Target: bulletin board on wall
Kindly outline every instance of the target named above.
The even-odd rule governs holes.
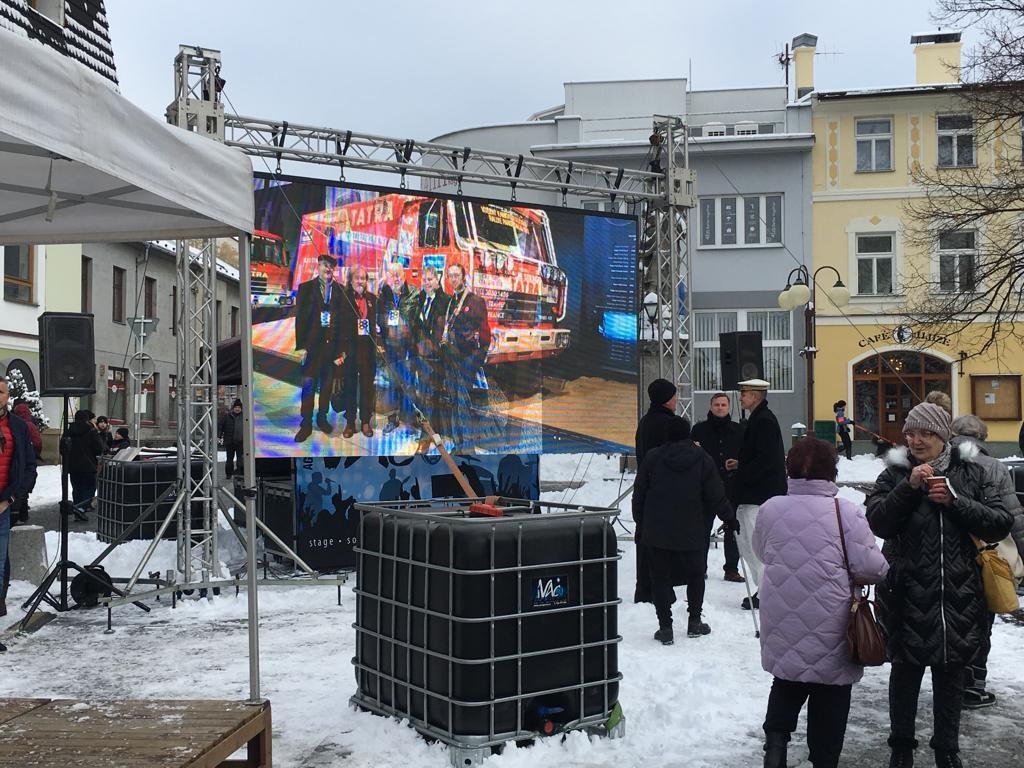
[[[1014,374],[995,374],[991,375],[971,375],[971,393],[972,413],[985,421],[1020,421],[1022,417],[1021,404],[1021,376]]]

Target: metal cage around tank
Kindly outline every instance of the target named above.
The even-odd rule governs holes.
[[[471,499],[356,504],[361,517],[358,554],[355,672],[358,686],[351,703],[375,713],[407,719],[419,732],[450,745],[453,764],[472,766],[501,744],[579,728],[619,736],[623,725],[610,729],[608,720],[617,709],[619,682],[617,608],[617,547],[610,520],[618,510],[503,498],[503,517],[476,516],[470,512]]]

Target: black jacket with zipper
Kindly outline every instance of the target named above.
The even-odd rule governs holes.
[[[912,467],[919,463],[902,448],[896,448],[886,458],[888,464],[866,500],[868,522],[874,534],[887,540],[882,549],[890,564],[889,575],[877,591],[878,618],[885,631],[890,660],[922,666],[967,664],[972,660],[987,629],[988,613],[971,533],[985,541],[999,541],[1009,533],[1013,519],[999,495],[985,497],[983,468],[978,464],[953,457],[945,474],[957,497],[948,508],[928,501],[925,483],[917,490],[908,483]]]

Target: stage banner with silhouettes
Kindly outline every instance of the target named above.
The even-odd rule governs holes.
[[[296,460],[295,479],[296,530],[297,552],[312,568],[325,571],[356,566],[356,558],[352,550],[358,538],[359,515],[353,504],[364,502],[464,497],[461,487],[440,455],[385,457],[308,458]],[[498,495],[507,497],[534,500],[539,499],[539,458],[535,455],[489,455],[454,456],[456,463],[478,496]]]
[[[451,453],[524,454],[629,451],[632,445],[638,403],[636,217],[619,214],[420,193],[416,191],[332,184],[321,180],[264,177],[255,179],[256,222],[250,252],[253,312],[255,452],[260,457],[319,457],[438,454],[430,433],[436,433]]]

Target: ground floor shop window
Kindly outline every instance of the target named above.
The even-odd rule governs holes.
[[[880,440],[894,444],[902,444],[902,428],[909,410],[921,401],[929,391],[938,390],[951,394],[951,365],[937,357],[921,352],[891,351],[873,355],[853,365],[854,410],[851,415],[859,429],[855,429],[855,438]]]

